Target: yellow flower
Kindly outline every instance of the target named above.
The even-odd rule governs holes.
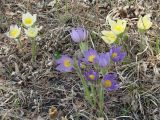
[[[150,20],[150,15],[148,14],[143,17],[141,16],[138,21],[137,26],[139,29],[144,30],[148,30],[152,25],[151,18]]]
[[[117,38],[116,34],[114,32],[110,31],[102,31],[103,36],[101,37],[107,44],[111,44],[115,42]]]
[[[37,36],[39,29],[40,28],[35,27],[31,27],[27,29],[24,29],[26,35],[29,37],[33,38]]]
[[[109,24],[111,27],[111,29],[114,33],[118,35],[124,32],[126,27],[127,21],[119,19],[116,21],[112,21],[114,20],[109,19]]]
[[[6,33],[7,36],[11,38],[15,38],[14,39],[19,37],[21,31],[21,27],[20,29],[17,25],[11,25],[10,28],[9,32]]]
[[[37,15],[36,14],[32,15],[28,12],[27,13],[22,15],[22,20],[23,24],[27,27],[31,27],[36,21],[37,19]]]

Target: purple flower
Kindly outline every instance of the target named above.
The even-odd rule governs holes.
[[[100,67],[104,67],[110,63],[110,54],[108,53],[100,53],[97,58],[97,61]]]
[[[117,62],[121,62],[124,58],[126,56],[126,52],[121,52],[121,48],[123,47],[119,46],[121,47],[115,47],[113,46],[110,50],[110,55],[112,60],[117,63]]]
[[[78,28],[72,28],[70,32],[71,37],[73,41],[78,43],[86,39],[87,39],[88,35],[88,33],[85,28],[81,27],[76,27]]]
[[[84,74],[84,75],[86,79],[86,80],[93,81],[97,80],[99,78],[99,74],[96,72],[92,70],[89,71]]]
[[[61,72],[68,72],[72,71],[73,67],[73,60],[69,57],[67,56],[69,55],[62,55],[62,57],[55,62],[59,65],[56,67],[56,71],[57,70]]]
[[[89,50],[84,52],[84,56],[83,60],[86,64],[90,64],[95,63],[98,55],[96,50],[95,50],[91,48]]]
[[[113,72],[114,73],[109,73],[105,75],[102,81],[103,86],[105,87],[107,91],[110,91],[115,90],[119,88],[119,86],[117,82],[117,74]]]

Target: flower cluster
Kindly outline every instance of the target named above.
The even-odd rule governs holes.
[[[121,47],[115,47],[113,46],[110,50],[109,52],[105,53],[99,53],[98,55],[97,51],[91,48],[88,50],[84,52],[84,58],[82,58],[82,62],[83,62],[87,65],[93,65],[97,64],[100,67],[105,68],[106,66],[110,64],[110,60],[111,60],[116,63],[121,62],[124,58],[126,55],[126,53],[125,52],[121,52]],[[58,65],[56,69],[62,72],[71,72],[74,68],[73,59],[66,55],[62,55],[60,59],[57,60],[57,63]],[[93,70],[88,71],[90,72],[85,72],[84,77],[85,75],[86,80],[93,81],[98,80],[99,78],[99,73]],[[114,88],[118,88],[112,86],[117,86],[116,84],[115,74],[109,74],[109,79],[108,77],[109,82],[110,80],[111,86],[107,85],[107,83],[105,81],[107,77],[105,77],[104,78],[103,83],[106,88],[107,89],[111,87]],[[114,83],[113,85],[112,82],[114,82]],[[108,74],[106,75],[107,76],[108,76]],[[80,68],[80,65],[79,66]],[[113,78],[115,79],[112,79]]]
[[[99,68],[105,68],[110,65],[110,61],[112,61],[116,63],[118,63],[122,61],[126,55],[126,53],[121,51],[122,47],[121,46],[119,47],[112,46],[110,50],[111,51],[109,51],[105,53],[99,53],[95,50],[91,48],[83,52],[84,56],[84,58],[79,59],[78,62],[78,66],[81,70],[81,64],[82,62],[86,65],[96,66],[95,65],[99,66]],[[56,70],[63,72],[70,72],[74,69],[76,70],[75,66],[74,65],[73,59],[67,55],[62,55],[61,58],[56,61],[57,65]],[[87,33],[88,33],[86,29],[78,27],[79,28],[73,28],[70,33],[71,37],[74,42],[81,42],[87,39]],[[108,90],[113,90],[113,88],[118,88],[116,83],[116,77],[117,77],[114,72],[114,74],[107,73],[104,77],[102,81],[101,81],[104,87]],[[84,73],[84,76],[86,80],[91,81],[95,81],[100,79],[99,77],[101,73],[99,73],[95,70],[92,69]],[[120,21],[117,22],[120,24]],[[124,31],[124,28],[123,29]]]
[[[118,38],[118,37],[124,33],[126,28],[127,22],[127,21],[119,19],[116,21],[114,21],[110,19],[108,21],[111,28],[111,31],[105,31],[107,30],[102,31],[102,38],[107,44],[111,44],[115,42]]]
[[[34,25],[37,19],[37,15],[36,14],[32,15],[28,12],[27,13],[22,15],[22,21],[23,25],[27,28],[24,29],[26,35],[29,37],[33,38],[37,36],[39,29],[36,25],[35,27]],[[20,28],[16,25],[11,25],[10,28],[9,32],[6,33],[7,36],[14,39],[20,38],[19,37],[21,33],[21,28]]]
[[[116,20],[118,21],[113,21],[113,20],[109,18],[108,21],[109,24],[111,28],[111,31],[105,31],[107,30],[102,31],[102,37],[101,37],[104,41],[105,42],[108,44],[111,44],[115,42],[115,41],[119,41],[119,38],[122,37],[125,32],[127,23],[127,21],[119,19]],[[138,29],[142,31],[147,30],[152,26],[152,23],[150,17],[152,17],[148,14],[143,17],[141,16],[138,21],[137,24]]]
[[[118,89],[120,85],[118,83],[118,74],[115,72],[109,72],[114,70],[112,66],[117,65],[124,60],[125,56],[126,56],[126,52],[123,52],[123,47],[121,44],[123,43],[118,41],[120,40],[123,41],[125,33],[127,22],[127,21],[119,19],[115,21],[109,18],[108,22],[111,30],[109,31],[104,30],[101,37],[106,43],[111,44],[108,52],[102,52],[100,53],[94,49],[90,48],[88,48],[88,44],[84,41],[88,38],[88,31],[83,27],[72,28],[70,31],[70,35],[73,41],[79,44],[83,57],[78,59],[78,61],[75,57],[74,60],[70,57],[67,55],[62,55],[61,58],[56,61],[57,65],[56,70],[57,70],[61,72],[69,72],[76,71],[82,82],[82,84],[84,88],[84,92],[85,98],[89,101],[91,105],[96,105],[97,103],[97,98],[100,103],[98,103],[99,108],[102,114],[104,103],[104,89],[107,91],[117,90]],[[150,16],[148,15],[143,16],[145,17],[140,17],[137,24],[139,30],[146,30],[150,28],[152,24],[150,20]]]
[[[32,15],[28,12],[22,15],[22,25],[24,28],[24,32],[26,36],[30,39],[31,43],[32,57],[32,61],[35,61],[36,57],[37,46],[36,41],[35,39],[38,34],[38,33],[41,28],[38,28],[35,24],[35,23],[37,20],[37,16],[36,14]],[[10,28],[9,32],[6,33],[7,36],[11,38],[16,40],[17,41],[20,48],[24,47],[23,46],[23,45],[20,39],[21,32],[21,28],[16,25],[11,25]]]

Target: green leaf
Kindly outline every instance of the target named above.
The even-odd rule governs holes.
[[[87,49],[88,51],[88,44],[84,42],[81,42],[79,45],[82,52],[86,51]]]
[[[54,54],[54,58],[57,59],[58,59],[62,56],[61,55],[60,51],[56,51]]]

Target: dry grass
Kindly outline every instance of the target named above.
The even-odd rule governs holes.
[[[127,20],[129,29],[128,33],[129,37],[128,40],[124,41],[128,56],[123,65],[116,67],[116,71],[119,73],[121,88],[117,91],[106,94],[106,106],[105,110],[106,120],[158,120],[160,116],[160,55],[159,50],[156,49],[156,38],[159,40],[160,28],[160,4],[159,0],[107,0],[102,0],[98,3],[85,3],[81,0],[81,3],[79,0],[67,1],[67,5],[64,1],[53,7],[48,5],[51,0],[2,0],[0,8],[0,119],[5,120],[45,120],[49,119],[48,112],[51,106],[55,106],[58,112],[57,119],[59,120],[63,117],[67,116],[68,119],[76,120],[92,120],[97,119],[96,113],[96,109],[90,108],[84,100],[84,98],[80,81],[75,74],[62,74],[56,71],[55,70],[55,62],[52,56],[58,51],[64,54],[79,55],[79,50],[77,45],[71,42],[68,31],[71,27],[83,25],[88,29],[92,38],[92,41],[87,41],[91,44],[93,41],[95,48],[99,51],[106,51],[108,47],[100,38],[97,34],[100,35],[100,31],[106,29],[105,19],[108,14],[112,14],[115,18],[118,17],[123,18]],[[21,20],[21,14],[26,11],[38,14],[38,23],[43,26],[40,36],[38,41],[39,45],[37,61],[35,63],[31,63],[31,59],[30,44],[27,40],[27,38],[20,38],[25,44],[24,50],[19,50],[16,44],[5,36],[4,35],[10,25],[15,23],[19,24]],[[136,22],[140,14],[143,15],[146,13],[152,13],[153,28],[148,31],[148,38],[145,38],[147,45],[146,49],[141,52],[140,45],[141,41],[136,26]]]

